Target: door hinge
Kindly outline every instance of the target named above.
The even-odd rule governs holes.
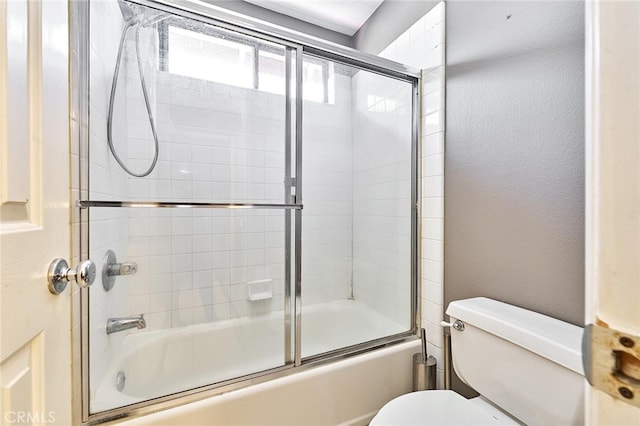
[[[588,381],[593,387],[614,397],[620,399],[640,408],[640,337],[628,334],[599,325],[590,324],[585,327],[582,344],[582,356],[585,375]]]

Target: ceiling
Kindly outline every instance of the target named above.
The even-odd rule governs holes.
[[[300,20],[350,36],[353,36],[381,4],[384,0],[344,0],[340,1],[334,0],[244,0],[248,2],[269,10],[296,18]]]

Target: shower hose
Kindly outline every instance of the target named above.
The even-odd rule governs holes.
[[[122,32],[116,62],[111,89],[107,122],[107,140],[110,151],[117,162],[125,172],[134,177],[144,177],[150,174],[157,164],[159,152],[159,143],[154,120],[151,108],[141,60],[139,37],[142,24],[135,22],[129,22],[125,26]],[[151,164],[147,170],[141,173],[135,173],[127,167],[117,153],[113,143],[113,136],[112,132],[113,122],[113,113],[120,69],[123,53],[123,48],[128,30],[135,26],[135,46],[138,71],[146,109],[154,141],[154,157]]]

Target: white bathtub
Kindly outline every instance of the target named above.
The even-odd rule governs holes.
[[[91,402],[91,412],[100,411],[218,382],[282,365],[284,357],[282,312],[258,317],[204,324],[173,329],[148,332],[132,332],[126,338],[121,352],[114,360]],[[417,342],[411,342],[322,366],[160,413],[131,420],[135,423],[165,416],[171,424],[286,424],[289,418],[292,424],[334,424],[346,422],[366,423],[382,403],[411,389],[411,355],[418,346]],[[352,301],[339,301],[303,309],[303,356],[311,355],[402,331],[404,327],[395,324],[360,303]],[[115,389],[116,377],[119,371],[125,372],[126,382],[122,392]],[[346,401],[354,402],[353,408],[326,411],[325,407],[334,408]],[[266,411],[247,410],[246,404],[264,405],[266,401],[273,401],[264,406]],[[212,423],[207,412],[214,405],[216,421]],[[290,402],[303,397],[304,401]]]

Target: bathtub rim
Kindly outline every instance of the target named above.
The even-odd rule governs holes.
[[[211,339],[218,337],[216,332],[232,330],[235,334],[239,328],[249,327],[250,329],[271,322],[281,325],[283,311],[275,311],[253,317],[245,317],[172,328],[151,330],[140,333],[128,333],[124,338],[121,350],[115,355],[102,380],[95,385],[95,391],[91,393],[90,411],[96,414],[102,412],[170,395],[174,395],[190,389],[197,389],[214,384],[219,385],[235,379],[240,379],[258,373],[263,373],[286,366],[281,364],[282,358],[264,369],[256,369],[224,379],[212,379],[198,385],[179,387],[149,396],[134,395],[126,391],[116,391],[114,379],[120,371],[130,372],[131,368],[126,366],[130,359],[140,357],[140,353],[157,350],[156,344],[168,343],[184,337],[191,337]],[[361,302],[347,299],[306,306],[302,311],[306,324],[318,323],[317,314],[321,315],[320,322],[325,322],[324,314],[330,311],[334,320],[337,315],[345,314],[350,317],[355,314],[359,316],[366,315],[364,327],[376,329],[379,337],[369,336],[363,339],[353,340],[353,344],[346,346],[333,344],[302,353],[305,362],[311,362],[316,359],[320,360],[336,351],[363,343],[367,343],[383,337],[394,336],[408,331],[394,321],[396,330],[376,328],[382,324],[377,323],[383,316]],[[337,322],[342,325],[349,320],[337,318]],[[303,347],[309,343],[303,340]],[[385,317],[385,321],[394,322]],[[127,383],[129,378],[127,373]]]
[[[408,331],[389,336],[312,356],[303,359],[301,365],[297,366],[293,363],[263,371],[217,383],[135,403],[91,414],[84,424],[92,425],[105,423],[110,421],[131,419],[185,405],[270,381],[283,378],[342,361],[351,360],[358,356],[372,356],[379,355],[381,350],[397,347],[404,343],[410,343],[420,338],[412,331]]]

